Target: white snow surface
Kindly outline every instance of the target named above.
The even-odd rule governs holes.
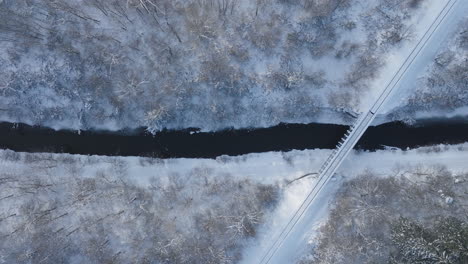
[[[280,246],[269,263],[293,263],[304,249],[304,247],[313,237],[321,219],[324,219],[327,212],[327,205],[338,185],[328,183],[311,206],[304,214],[302,218],[283,242],[282,246]],[[393,98],[387,105],[398,104],[398,99],[408,92],[405,88],[415,82],[418,75],[435,57],[442,44],[450,35],[455,33],[458,24],[468,13],[468,6],[465,1],[457,1],[447,16],[447,20],[442,23],[429,40],[424,48],[424,56],[418,56],[411,65],[404,77],[400,82],[400,87],[396,88],[398,94],[394,93]],[[349,177],[366,169],[375,169],[380,173],[390,173],[396,165],[394,157],[399,154],[406,153],[405,162],[415,163],[420,162],[430,164],[439,163],[443,161],[450,163],[450,169],[462,168],[466,170],[467,153],[462,154],[455,152],[446,153],[444,157],[427,155],[415,152],[412,160],[408,156],[411,152],[392,153],[376,157],[374,153],[369,154],[367,162],[355,162],[354,154],[344,162],[338,171],[337,175],[345,175]],[[262,239],[256,242],[256,246],[250,247],[247,251],[243,263],[258,263],[269,247],[279,235],[283,228],[309,192],[313,183],[300,182],[299,186],[292,187],[294,195],[290,196],[286,195],[282,204],[278,208],[278,214],[266,229]],[[421,16],[414,17],[416,28],[415,33],[416,37],[411,42],[405,43],[403,47],[389,57],[390,61],[381,72],[385,72],[374,81],[372,92],[377,92],[380,84],[384,90],[384,84],[388,83],[410,52],[444,6],[450,1],[426,2],[426,12]],[[375,100],[379,92],[367,97],[369,101],[364,109],[368,109]],[[342,179],[335,179],[336,183]],[[366,154],[361,155],[366,159]]]
[[[405,105],[408,99],[415,91],[419,80],[427,73],[428,68],[442,49],[446,47],[448,41],[454,38],[456,34],[460,29],[460,24],[464,19],[468,18],[468,5],[466,1],[459,0],[445,19],[438,29],[432,36],[425,47],[424,54],[416,58],[396,88],[397,92],[394,96],[389,97],[380,110],[380,114],[384,115],[389,113],[400,106]],[[389,56],[389,60],[386,66],[382,71],[386,75],[382,75],[379,79],[375,80],[374,87],[388,82],[408,55],[415,42],[420,39],[425,30],[449,0],[442,0],[440,1],[426,1],[424,14],[413,17],[412,25],[414,26],[415,32],[413,39],[414,41],[405,43],[402,49],[394,52]],[[448,117],[463,114],[468,114],[467,108],[461,108],[450,113],[446,113]],[[440,116],[440,113],[432,112],[425,112],[413,118],[428,118],[434,116]],[[368,98],[372,103],[373,96],[369,96]],[[377,88],[371,91],[378,92]]]
[[[223,1],[237,4],[233,14],[226,20],[220,21],[216,8],[202,8],[198,10],[195,6],[208,6],[211,1],[166,1],[172,13],[165,16],[166,23],[155,22],[150,14],[142,15],[132,8],[126,8],[127,15],[134,19],[131,23],[114,16],[112,1],[107,1],[110,15],[104,15],[94,6],[95,1],[68,0],[60,1],[99,21],[99,25],[77,18],[39,1],[23,6],[21,1],[5,1],[0,8],[14,28],[19,19],[8,19],[20,16],[24,23],[41,19],[46,27],[54,27],[57,31],[53,34],[41,27],[35,30],[44,36],[44,40],[36,42],[26,41],[21,44],[4,40],[0,45],[0,120],[47,126],[56,129],[104,129],[113,130],[146,126],[152,131],[168,128],[198,127],[204,130],[219,130],[224,128],[267,127],[281,123],[350,122],[338,112],[343,108],[350,110],[367,109],[366,105],[383,88],[382,83],[405,56],[405,52],[420,35],[420,29],[447,0],[422,1],[420,8],[409,7],[409,1],[357,0],[345,1],[323,21],[314,19],[318,10],[305,10],[300,1]],[[23,40],[15,30],[5,30],[6,39]],[[393,34],[400,35],[414,30],[413,42],[404,36],[394,41]],[[312,6],[329,5],[339,1],[313,1]],[[179,42],[169,26],[171,22],[183,40]],[[35,8],[52,12],[45,20]],[[377,71],[383,74],[369,85],[369,81]],[[57,43],[64,41],[66,47],[54,48]],[[122,1],[130,5],[139,1]],[[261,10],[256,14],[257,4]]]
[[[276,208],[266,214],[267,222],[258,229],[257,237],[247,242],[244,248],[243,259],[242,263],[258,263],[266,247],[272,242],[291,215],[300,205],[303,200],[315,183],[315,178],[311,176],[287,185],[287,182],[308,173],[317,171],[331,150],[312,150],[251,154],[235,157],[223,156],[216,159],[175,159],[159,160],[155,162],[145,162],[146,158],[130,157],[111,157],[58,154],[28,154],[45,158],[40,162],[47,168],[47,158],[68,157],[82,162],[81,173],[74,177],[96,177],[99,171],[110,170],[116,164],[115,159],[125,161],[128,180],[143,187],[148,186],[152,177],[156,176],[163,179],[172,174],[188,175],[196,169],[207,169],[212,176],[228,174],[232,177],[239,180],[248,179],[253,182],[268,184],[278,183],[283,187],[280,201]],[[368,170],[374,171],[379,175],[391,175],[396,168],[424,166],[439,164],[446,166],[455,173],[468,170],[468,143],[458,145],[425,147],[406,151],[397,149],[372,152],[359,152],[353,151],[343,163],[336,176],[326,187],[305,216],[307,220],[305,225],[298,227],[287,239],[279,254],[278,263],[292,263],[300,257],[308,244],[315,243],[314,238],[319,227],[326,221],[330,202],[335,192],[343,181],[350,179]],[[4,172],[13,171],[21,171],[30,166],[24,159],[20,161],[1,159],[0,166]],[[59,165],[49,171],[58,175],[66,174],[67,164]],[[0,156],[4,156],[10,150],[0,150]]]
[[[157,162],[144,162],[148,158],[134,157],[115,157],[62,154],[50,154],[32,153],[27,155],[39,156],[48,155],[53,159],[59,157],[66,157],[80,161],[84,164],[89,161],[82,167],[83,173],[79,174],[84,177],[95,177],[96,173],[103,170],[110,169],[115,165],[115,160],[123,160],[127,164],[126,169],[128,177],[137,184],[144,187],[150,185],[149,180],[155,176],[162,177],[174,173],[178,173],[182,175],[188,175],[190,171],[199,168],[204,168],[212,171],[211,175],[217,175],[225,173],[230,173],[232,177],[239,179],[248,179],[252,181],[267,184],[272,184],[294,179],[319,168],[330,150],[318,150],[279,152],[271,152],[256,154],[248,154],[240,156],[221,156],[216,159],[200,159],[184,158],[157,160]],[[0,166],[3,171],[16,170],[29,166],[27,162],[14,160],[0,159]],[[67,168],[66,164],[53,169],[58,173]],[[7,152],[13,152],[10,150],[0,150],[0,157]],[[49,159],[45,157],[44,164]]]
[[[343,182],[359,175],[368,170],[382,176],[393,175],[396,169],[405,168],[409,169],[424,166],[442,165],[457,174],[468,170],[468,143],[450,146],[442,145],[431,147],[424,147],[407,151],[403,150],[382,150],[374,152],[352,152],[343,163],[336,175],[324,188],[312,205],[312,210],[307,210],[303,217],[302,225],[296,227],[285,240],[282,247],[278,251],[273,263],[296,263],[303,254],[307,245],[315,243],[318,228],[326,221],[329,210],[329,203],[333,198],[335,192]],[[270,217],[270,221],[264,225],[259,232],[259,236],[249,246],[245,248],[244,257],[242,264],[259,263],[267,248],[274,240],[290,218],[292,213],[296,211],[315,183],[315,179],[310,178],[296,182],[284,190],[284,196],[277,208]],[[313,150],[304,152],[315,152]]]

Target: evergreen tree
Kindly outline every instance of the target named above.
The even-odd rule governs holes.
[[[409,219],[402,217],[392,224],[392,240],[398,251],[391,256],[390,263],[422,263],[426,264],[438,263],[457,264],[468,263],[468,223],[452,217],[447,218],[443,218],[432,228],[426,228],[419,223]]]

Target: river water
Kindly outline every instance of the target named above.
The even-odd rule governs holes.
[[[2,122],[0,126],[0,148],[26,152],[48,152],[93,155],[122,156],[147,156],[161,158],[214,158],[221,155],[240,155],[250,153],[312,149],[330,149],[334,147],[348,128],[347,126],[331,124],[281,124],[270,128],[234,130],[230,129],[214,132],[200,132],[196,129],[174,130],[165,130],[153,135],[146,132],[144,128],[114,132],[106,131],[81,131],[61,130],[57,131],[44,127]],[[443,120],[424,120],[410,126],[400,122],[392,122],[370,127],[358,143],[355,149],[370,150],[382,149],[388,146],[404,149],[439,144],[454,144],[468,142],[468,123],[458,119],[445,119]]]

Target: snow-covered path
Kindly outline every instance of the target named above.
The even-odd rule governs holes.
[[[328,179],[322,180],[320,179],[316,182],[325,188],[320,192],[316,192],[317,195],[316,200],[306,193],[305,195],[307,203],[306,207],[296,208],[290,208],[290,215],[295,214],[292,218],[292,224],[285,229],[281,227],[272,230],[264,238],[257,247],[246,254],[245,263],[293,263],[308,241],[314,228],[322,217],[326,214],[328,201],[333,197],[333,191],[337,188],[338,184],[331,184],[325,185]],[[404,59],[395,61],[404,61],[403,66],[409,61],[408,67],[401,75],[394,73],[400,70],[401,63],[387,66],[387,71],[392,74],[382,76],[379,81],[384,80],[384,83],[391,83],[394,81],[393,76],[398,76],[393,88],[397,89],[414,81],[419,71],[433,59],[443,41],[453,33],[456,26],[465,16],[468,10],[466,1],[448,0],[437,2],[426,16],[430,16],[423,20],[427,21],[424,27],[418,26],[421,30],[416,40],[424,39],[426,36],[425,32],[434,26],[433,22],[436,18],[433,11],[437,10],[436,14],[443,13],[441,21],[434,24],[437,28],[427,41],[418,42],[414,41],[410,49],[401,51]],[[378,109],[384,100],[381,100],[381,94],[387,97],[389,92],[380,90],[380,95],[370,102],[377,102],[377,106],[374,111]],[[413,56],[413,46],[417,50],[421,49],[420,54],[418,50],[414,58]],[[291,224],[288,217],[284,222],[283,226]],[[294,213],[299,209],[299,215]],[[409,60],[405,59],[409,56]],[[373,120],[372,116],[369,120]],[[336,167],[339,166],[339,161]]]

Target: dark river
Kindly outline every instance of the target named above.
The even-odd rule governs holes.
[[[325,149],[334,148],[348,127],[343,125],[325,124],[281,124],[270,128],[234,130],[230,129],[214,132],[200,132],[196,129],[174,130],[165,130],[153,135],[146,132],[144,128],[128,131],[81,131],[80,135],[76,131],[64,130],[57,131],[47,128],[22,124],[5,123],[0,123],[0,148],[24,152],[48,152],[93,155],[124,156],[147,156],[161,158],[214,158],[221,155],[237,155],[273,151],[282,151],[312,149],[318,148]],[[395,122],[369,127],[364,135],[355,148],[365,150],[372,150],[382,149],[386,146],[395,147],[404,149],[437,144],[454,144],[468,142],[468,122],[462,122],[458,120],[425,120],[410,126],[400,122]]]

